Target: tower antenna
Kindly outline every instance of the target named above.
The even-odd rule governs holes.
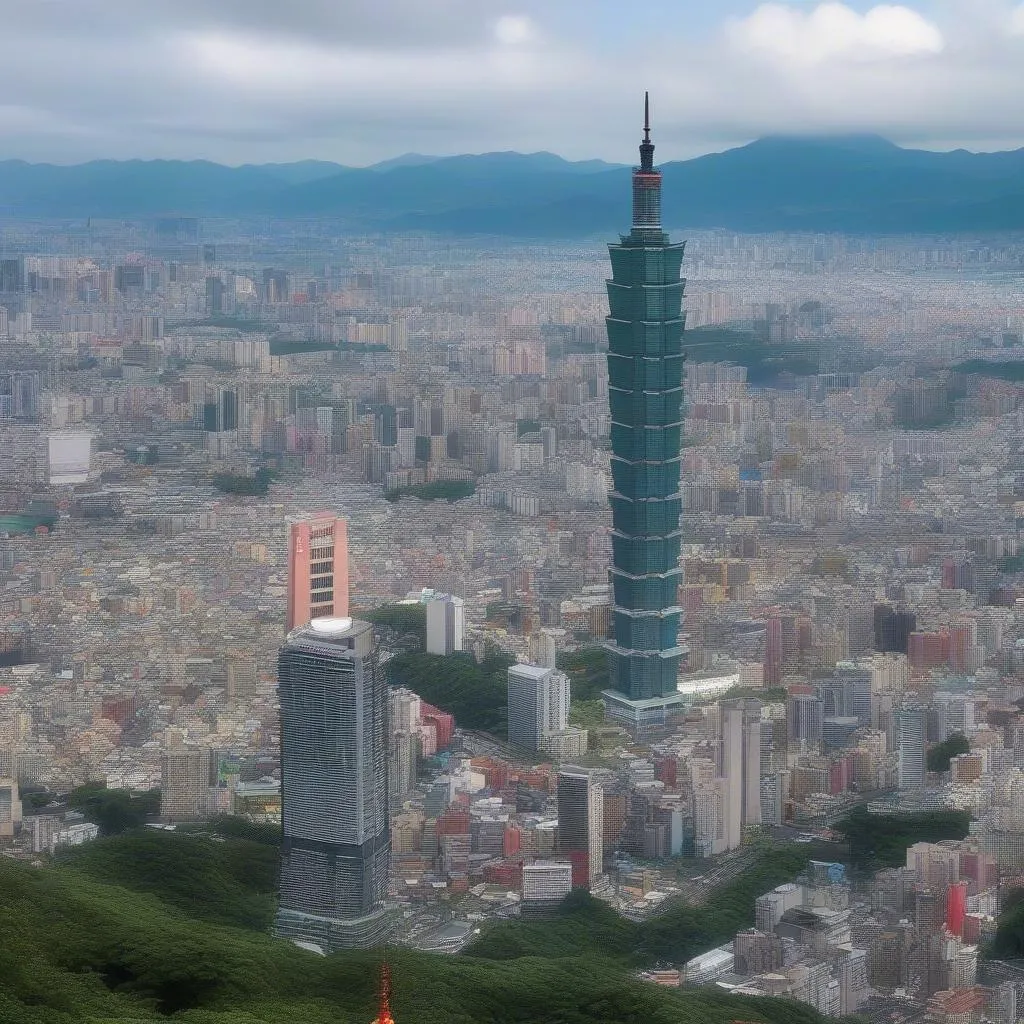
[[[385,958],[381,965],[379,981],[379,1002],[378,1015],[374,1024],[395,1024],[392,1016],[390,1003],[391,997],[391,972],[390,965],[385,952]]]
[[[654,146],[650,137],[650,113],[649,92],[645,91],[644,108],[644,136],[640,148],[641,161],[640,166],[641,171],[648,173],[653,171]]]

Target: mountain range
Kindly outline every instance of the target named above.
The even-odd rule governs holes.
[[[143,218],[160,216],[327,218],[350,230],[409,231],[561,238],[609,234],[629,226],[629,167],[596,160],[570,162],[550,153],[503,152],[440,158],[411,153],[364,169],[317,161],[231,167],[204,161],[100,161],[68,166],[0,160],[0,216],[23,218]],[[997,153],[939,152],[905,149],[875,135],[824,138],[768,137],[728,151],[664,165],[664,224],[670,228],[721,228],[742,231],[801,231],[867,233],[987,232],[1024,229],[1024,150]]]

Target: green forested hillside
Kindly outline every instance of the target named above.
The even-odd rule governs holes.
[[[268,931],[275,913],[279,854],[277,846],[240,839],[224,840],[217,837],[194,836],[186,833],[139,830],[73,849],[62,855],[59,862],[66,871],[79,872],[94,880],[156,894],[169,905],[203,921]]]
[[[378,953],[349,953],[323,959],[256,930],[210,922],[233,919],[253,925],[266,921],[267,849],[249,841],[155,832],[137,832],[102,840],[51,866],[36,869],[0,857],[0,1021],[24,1024],[114,1024],[168,1020],[189,1024],[367,1024],[373,1018]],[[475,957],[439,957],[402,950],[391,951],[398,1024],[641,1024],[723,1024],[736,1019],[782,1024],[817,1024],[821,1020],[807,1007],[781,1001],[741,1000],[711,992],[681,993],[632,979],[625,961],[596,954],[592,939],[545,959],[530,956],[498,961]],[[239,912],[248,891],[255,895],[252,912]],[[615,945],[612,934],[600,938]]]

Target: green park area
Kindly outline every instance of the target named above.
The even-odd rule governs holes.
[[[384,496],[387,501],[394,503],[405,497],[414,497],[424,501],[446,500],[451,503],[473,495],[476,489],[475,481],[435,481],[427,483],[398,488],[385,492]]]

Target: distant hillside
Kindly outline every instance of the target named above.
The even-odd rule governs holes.
[[[265,915],[264,883],[243,884],[245,858],[254,852],[257,878],[266,874],[267,855],[252,844],[229,839],[218,853],[216,844],[197,836],[170,838],[166,851],[159,848],[169,833],[130,833],[115,840],[100,839],[66,864],[37,868],[0,858],[0,1020],[19,1024],[143,1024],[178,1019],[182,1024],[367,1024],[373,1018],[380,951],[352,952],[324,958],[253,929],[212,922],[237,919],[238,903],[246,889],[256,896],[254,919]],[[394,1012],[399,1024],[727,1024],[735,1018],[765,1024],[823,1024],[809,1006],[776,999],[745,999],[710,990],[675,991],[631,977],[627,966],[591,950],[486,960],[482,956],[427,956],[398,946],[391,949]],[[151,857],[170,877],[135,861]]]
[[[9,216],[111,217],[272,215],[283,218],[331,218],[354,230],[418,230],[534,237],[606,236],[628,225],[629,168],[596,161],[569,162],[549,153],[522,154],[509,152],[441,158],[410,154],[367,168],[347,168],[321,161],[227,167],[203,161],[99,161],[71,167],[0,161],[0,211]],[[1024,230],[1024,150],[1001,153],[936,153],[903,149],[873,135],[814,139],[771,137],[722,153],[662,165],[665,181],[664,222],[671,227],[720,228],[748,231],[800,230],[872,233]]]

